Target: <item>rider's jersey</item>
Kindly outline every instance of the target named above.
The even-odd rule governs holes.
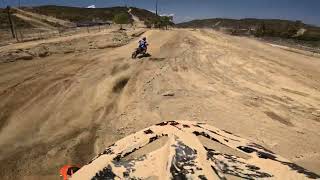
[[[143,40],[140,40],[139,43],[139,47],[142,48],[147,48],[147,42]]]

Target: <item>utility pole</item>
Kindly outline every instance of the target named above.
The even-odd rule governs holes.
[[[124,0],[125,7],[128,8],[127,2],[128,1]]]
[[[156,0],[156,15],[158,15],[158,0]]]
[[[12,37],[15,38],[16,38],[15,30],[14,26],[14,22],[13,22],[11,17],[11,13],[10,8],[11,10],[10,6],[7,6],[7,10],[8,16],[9,21],[12,34]]]
[[[3,6],[3,7],[7,6],[7,4],[5,0],[0,1],[2,2]]]

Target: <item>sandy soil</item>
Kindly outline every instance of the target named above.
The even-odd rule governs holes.
[[[50,56],[29,61],[20,61],[0,64],[0,176],[9,179],[51,179],[56,179],[61,166],[68,163],[84,164],[106,147],[125,136],[164,120],[182,120],[203,121],[218,128],[227,130],[266,147],[284,157],[316,173],[320,174],[320,58],[288,51],[254,40],[242,37],[234,37],[211,31],[172,30],[168,31],[151,30],[145,33],[150,44],[151,57],[133,60],[129,57],[137,44],[136,39],[121,47],[91,50],[67,54],[54,54]],[[110,39],[110,35],[101,35],[100,39]]]
[[[140,19],[138,17],[131,13],[132,10],[130,9],[129,8],[128,12],[131,16],[134,22],[133,21],[133,26],[139,28],[145,28],[146,27],[143,21],[140,21]]]
[[[56,29],[49,24],[46,22],[50,22],[53,24],[58,24],[62,26],[63,27],[74,27],[75,25],[75,24],[69,21],[59,19],[41,14],[34,13],[27,11],[22,10],[22,9],[15,8],[13,9],[17,12],[14,15],[19,17],[30,22],[31,24],[35,23],[35,25],[40,24],[42,25],[39,27],[46,27]]]
[[[17,17],[25,21],[29,22],[36,27],[40,27],[42,28],[44,27],[49,29],[53,29],[56,27],[54,27],[49,24],[43,22],[37,19],[32,18],[27,16],[25,16],[21,14],[13,14]]]

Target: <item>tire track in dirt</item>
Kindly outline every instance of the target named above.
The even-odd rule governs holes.
[[[87,60],[68,65],[63,63],[45,67],[42,76],[18,86],[15,93],[7,98],[0,107],[7,106],[8,111],[2,118],[7,120],[0,133],[0,171],[12,179],[20,176],[53,175],[57,175],[57,169],[62,165],[72,163],[84,164],[106,147],[122,137],[164,120],[187,120],[204,121],[217,127],[235,133],[269,147],[274,151],[290,159],[297,155],[319,150],[319,125],[308,114],[319,109],[319,100],[312,97],[320,97],[320,93],[311,87],[320,87],[318,82],[298,73],[315,75],[316,70],[309,72],[302,68],[291,68],[300,57],[293,56],[288,52],[283,52],[255,41],[223,35],[219,33],[183,30],[161,31],[153,30],[145,33],[150,44],[149,50],[153,57],[135,60],[131,60],[130,55],[138,43],[132,42],[125,46],[104,51],[94,54],[90,52],[80,57]],[[307,157],[305,166],[317,172],[316,162],[309,164]],[[286,91],[281,88],[289,89],[310,95],[304,96]],[[278,121],[282,117],[289,126]],[[174,96],[162,96],[169,91]],[[15,167],[19,168],[8,173],[9,169]],[[23,93],[23,89],[28,89],[29,93]],[[273,61],[283,63],[283,67]],[[307,57],[313,62],[315,58]],[[289,76],[293,73],[299,77]],[[68,62],[70,57],[63,59]],[[65,86],[63,80],[68,80]],[[271,118],[276,114],[276,120]],[[6,167],[6,163],[12,164]],[[270,117],[265,112],[269,112]]]
[[[77,61],[71,61],[73,57],[62,58],[61,63],[54,63],[50,66],[43,66],[44,69],[7,88],[2,96],[6,96],[6,101],[1,103],[4,114],[1,115],[3,124],[0,136],[1,142],[1,163],[0,170],[6,174],[0,174],[1,177],[6,177],[10,179],[22,176],[36,176],[36,174],[53,174],[57,175],[57,167],[67,163],[76,163],[83,164],[98,151],[105,146],[105,134],[115,137],[119,137],[120,133],[115,128],[108,125],[117,116],[119,108],[119,102],[124,101],[123,94],[132,77],[143,63],[138,62],[134,62],[129,58],[131,50],[136,46],[136,42],[123,47],[115,48],[111,51],[100,51],[100,54],[87,54],[80,58],[89,60],[80,61],[79,67]],[[47,164],[55,161],[55,165],[53,167]],[[19,131],[16,133],[9,133],[14,129]],[[14,147],[10,146],[11,142],[15,142]],[[154,36],[151,32],[150,36]],[[111,142],[108,138],[107,142]]]

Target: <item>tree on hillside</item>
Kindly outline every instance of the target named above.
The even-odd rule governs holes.
[[[129,15],[125,13],[122,13],[115,15],[113,21],[115,22],[113,23],[120,24],[120,30],[123,30],[122,25],[124,24],[128,24],[129,22]]]
[[[288,25],[287,30],[287,37],[290,38],[294,37],[298,35],[298,31],[303,27],[303,23],[301,21],[297,21],[293,24]]]
[[[162,16],[160,19],[161,23],[160,23],[162,27],[166,27],[164,28],[168,29],[168,27],[172,22],[172,17],[166,16]]]
[[[153,28],[151,27],[155,24],[153,22],[155,21],[152,19],[147,19],[144,21],[144,25],[145,24],[147,28]]]
[[[168,25],[169,26],[173,24],[172,21],[172,17],[166,16],[161,16],[161,17],[153,19],[150,22],[151,25],[152,23],[155,28],[164,28],[168,29]]]
[[[255,36],[257,37],[261,37],[265,35],[267,29],[265,24],[263,21],[258,27],[256,30]]]

